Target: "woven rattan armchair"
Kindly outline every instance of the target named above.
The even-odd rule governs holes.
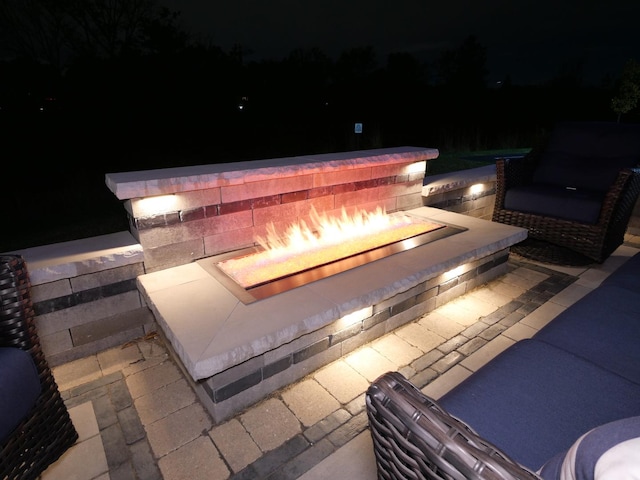
[[[496,167],[497,179],[493,221],[525,228],[531,238],[566,248],[599,263],[603,262],[624,240],[624,235],[640,190],[640,171],[637,167],[640,162],[640,125],[622,124],[603,122],[565,122],[558,125],[542,145],[533,149],[523,158],[498,159]]]
[[[480,437],[466,424],[448,414],[432,399],[425,395],[398,372],[387,372],[372,383],[366,393],[366,406],[377,466],[379,479],[431,479],[460,480],[464,479],[539,480],[537,475],[516,463],[488,442]]]
[[[30,352],[40,380],[41,389],[33,407],[17,427],[4,439],[0,442],[0,479],[18,479],[23,480],[36,479],[45,469],[59,458],[77,440],[78,436],[69,416],[42,350],[34,321],[34,313],[30,293],[30,282],[25,262],[20,256],[8,255],[0,255],[0,347],[14,347]]]

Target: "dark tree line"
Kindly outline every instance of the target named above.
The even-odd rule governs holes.
[[[410,144],[450,149],[479,149],[529,146],[541,132],[561,118],[615,119],[611,104],[616,85],[598,88],[580,86],[580,66],[571,66],[543,86],[513,86],[507,77],[499,88],[486,86],[488,51],[473,34],[429,64],[406,52],[393,53],[382,59],[371,46],[347,48],[334,60],[318,49],[294,49],[284,59],[251,61],[251,51],[239,45],[228,51],[186,33],[178,25],[179,14],[158,6],[155,0],[0,0],[0,35],[6,59],[0,63],[0,104],[4,126],[18,130],[13,137],[22,146],[29,142],[25,135],[36,130],[49,147],[56,145],[69,155],[92,147],[97,165],[102,155],[112,169],[150,168],[176,164],[224,161]],[[354,122],[364,123],[363,134],[354,134]]]
[[[179,14],[159,7],[155,0],[0,0],[0,124],[3,163],[2,216],[12,234],[4,236],[0,252],[128,229],[123,207],[104,185],[105,173],[122,171],[404,145],[431,147],[446,151],[529,147],[560,119],[616,119],[618,114],[628,121],[639,121],[637,64],[631,64],[622,77],[598,88],[581,86],[580,64],[570,64],[547,84],[535,86],[513,85],[506,77],[499,88],[487,85],[486,63],[490,52],[472,35],[430,63],[403,51],[382,58],[369,46],[347,48],[335,59],[318,49],[293,49],[284,59],[255,61],[249,48],[238,45],[227,51],[203,39],[191,36],[179,27]],[[355,134],[354,123],[363,123],[363,133]]]

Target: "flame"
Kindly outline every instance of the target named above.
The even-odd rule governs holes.
[[[281,234],[276,231],[273,223],[267,224],[267,238],[257,236],[256,241],[267,253],[270,258],[275,259],[282,255],[287,256],[302,252],[309,252],[323,248],[330,248],[335,245],[360,238],[399,226],[412,223],[409,216],[389,216],[380,206],[373,212],[358,210],[352,215],[348,215],[344,206],[339,217],[332,217],[326,214],[319,214],[313,206],[310,213],[312,226],[308,227],[304,219],[289,226],[286,231]]]
[[[310,214],[311,227],[303,220],[291,225],[281,234],[277,232],[273,223],[268,224],[266,237],[257,236],[256,241],[261,247],[263,251],[221,262],[217,265],[242,286],[247,288],[359,253],[441,227],[441,225],[416,220],[406,215],[388,215],[380,206],[373,212],[358,210],[352,215],[348,215],[343,206],[340,216],[335,217],[325,214],[320,214],[312,207]]]

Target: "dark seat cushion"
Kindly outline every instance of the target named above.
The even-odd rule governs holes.
[[[4,441],[26,416],[34,405],[41,391],[41,386],[37,370],[30,354],[22,349],[3,347],[0,351],[0,442]]]
[[[599,365],[640,385],[640,294],[613,284],[604,284],[588,294],[570,308],[562,312],[532,337],[568,351]]]
[[[579,357],[541,341],[529,339],[518,342],[500,354],[441,398],[438,403],[451,414],[461,419],[516,461],[533,470],[537,470],[555,455],[568,449],[581,434],[599,425],[623,418],[640,415],[640,386]]]
[[[595,224],[598,220],[604,196],[603,193],[591,190],[569,190],[564,187],[549,185],[534,184],[507,189],[503,206],[510,210],[532,213],[544,216],[569,220],[581,223]]]
[[[570,187],[578,189],[607,191],[621,169],[635,167],[640,161],[640,125],[624,124],[609,122],[564,122],[558,124],[553,131],[533,177],[533,182],[564,187]]]

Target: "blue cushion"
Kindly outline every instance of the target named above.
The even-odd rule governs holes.
[[[603,285],[615,285],[635,292],[640,293],[640,254],[636,254],[619,267],[617,270],[603,281]]]
[[[613,122],[559,122],[554,128],[546,148],[546,152],[570,154],[578,157],[611,159],[625,157],[640,158],[640,124],[628,124]]]
[[[637,165],[640,160],[640,126],[631,124],[622,124],[611,122],[563,122],[555,127],[537,168],[533,178],[533,182],[563,187],[572,187],[577,189],[606,191],[614,181],[619,171],[624,168],[631,168]]]
[[[584,223],[594,224],[598,221],[604,195],[595,191],[573,190],[554,186],[537,184],[511,188],[506,191],[504,205],[506,209],[522,212],[532,213],[544,216],[564,219]]]
[[[567,450],[581,434],[597,426],[623,418],[640,415],[640,386],[579,357],[541,341],[526,339],[518,342],[497,356],[441,398],[438,403],[451,414],[466,422],[480,435],[497,446],[513,459],[532,470],[536,470],[559,452]]]
[[[640,385],[640,294],[614,285],[604,284],[588,294],[570,308],[562,312],[532,337],[563,349],[599,365]]]
[[[568,451],[558,454],[544,465],[538,473],[546,480],[628,480],[640,478],[640,417],[636,416],[611,422],[593,429],[582,436],[574,443]]]
[[[41,385],[36,367],[30,354],[18,348],[5,348],[0,348],[0,441],[4,441],[26,416],[34,405],[41,391]]]

